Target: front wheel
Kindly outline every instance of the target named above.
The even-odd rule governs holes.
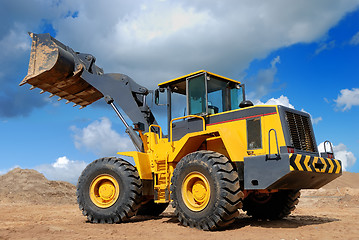
[[[177,164],[173,174],[171,188],[172,205],[175,209],[175,213],[181,223],[185,226],[194,227],[205,230],[212,230],[224,227],[232,223],[239,214],[238,210],[241,206],[241,201],[243,194],[240,189],[238,174],[228,159],[224,156],[218,153],[210,151],[198,151],[187,155]]]
[[[87,216],[88,220],[95,223],[113,223],[125,221],[135,215],[140,205],[142,193],[142,183],[138,173],[134,166],[122,159],[116,158],[102,158],[93,162],[86,167],[80,176],[77,187],[77,199],[79,206],[82,211],[83,215]]]

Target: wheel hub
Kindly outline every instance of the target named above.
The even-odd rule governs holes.
[[[98,207],[103,208],[107,208],[111,206],[117,201],[119,194],[120,189],[117,180],[112,176],[108,174],[103,174],[98,176],[94,179],[90,185],[89,194],[90,192],[90,198],[93,203]]]
[[[107,181],[105,183],[101,184],[101,186],[99,188],[99,197],[103,199],[104,200],[110,200],[114,197],[115,193],[115,188],[113,184],[111,182]]]
[[[193,186],[192,191],[194,199],[198,202],[203,202],[204,198],[205,199],[207,192],[207,191],[206,187],[202,181],[197,181]]]
[[[210,198],[210,185],[208,180],[202,173],[196,172],[192,172],[187,175],[182,184],[182,198],[185,204],[190,210],[195,211],[200,211],[204,209],[208,205]]]

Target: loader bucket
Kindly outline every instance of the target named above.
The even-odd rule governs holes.
[[[27,75],[19,85],[21,86],[27,83],[33,86],[29,89],[32,89],[36,87],[44,90],[40,93],[47,92],[51,93],[50,97],[54,95],[59,96],[59,100],[64,99],[68,99],[67,103],[72,102],[83,107],[85,107],[103,97],[103,94],[91,85],[81,77],[82,71],[84,71],[84,63],[75,58],[76,54],[73,50],[50,36],[50,34],[39,34],[29,33],[32,39],[32,43],[28,71]]]

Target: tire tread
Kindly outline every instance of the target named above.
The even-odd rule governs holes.
[[[89,221],[95,223],[115,223],[128,221],[131,217],[135,215],[140,205],[140,200],[142,196],[142,182],[135,167],[123,159],[111,157],[105,157],[94,161],[85,168],[80,177],[77,186],[77,201],[79,205],[79,208],[84,216],[86,216]],[[86,191],[85,185],[90,174],[95,171],[102,171],[101,167],[106,170],[106,166],[111,165],[112,170],[119,173],[124,178],[123,180],[129,187],[126,193],[127,199],[125,204],[121,205],[115,203],[113,212],[107,213],[109,212],[104,213],[100,208],[89,207],[87,201],[84,196],[84,191]]]
[[[175,209],[175,213],[177,216],[180,223],[185,226],[195,227],[204,230],[214,230],[227,227],[228,225],[232,223],[239,214],[238,208],[242,205],[243,194],[240,188],[238,174],[228,159],[223,155],[213,151],[201,150],[187,155],[178,163],[172,177],[170,190],[171,190],[172,205]],[[214,172],[213,174],[218,182],[219,190],[219,199],[217,199],[216,207],[211,212],[208,216],[203,218],[199,221],[190,216],[186,216],[184,212],[179,206],[175,190],[181,187],[177,181],[182,170],[189,163],[195,161],[195,160],[205,165]]]

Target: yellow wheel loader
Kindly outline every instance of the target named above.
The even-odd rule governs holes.
[[[95,64],[95,56],[77,52],[53,38],[48,34],[31,34],[32,44],[28,74],[19,85],[30,84],[32,89],[37,88],[57,96],[83,108],[102,98],[111,106],[124,124],[127,132],[138,151],[117,153],[134,158],[135,166],[118,157],[105,157],[90,163],[84,170],[79,178],[77,188],[77,199],[81,210],[91,223],[113,223],[126,221],[134,215],[146,215],[157,216],[162,213],[171,201],[180,224],[205,230],[212,230],[226,227],[233,222],[241,209],[250,216],[260,219],[280,219],[290,214],[297,204],[301,189],[318,189],[342,174],[341,162],[334,157],[333,149],[329,141],[324,145],[330,149],[324,153],[319,154],[309,114],[279,105],[265,106],[254,106],[252,102],[246,100],[244,85],[238,81],[202,70],[161,83],[156,90],[151,91],[140,85],[124,74],[107,74]],[[146,102],[147,94],[154,96],[155,104],[167,106],[167,136],[162,131]],[[128,124],[123,116],[122,111],[130,118],[134,125]],[[171,117],[178,113],[179,109],[185,109],[185,114],[178,117]],[[182,105],[177,99],[186,99]]]

